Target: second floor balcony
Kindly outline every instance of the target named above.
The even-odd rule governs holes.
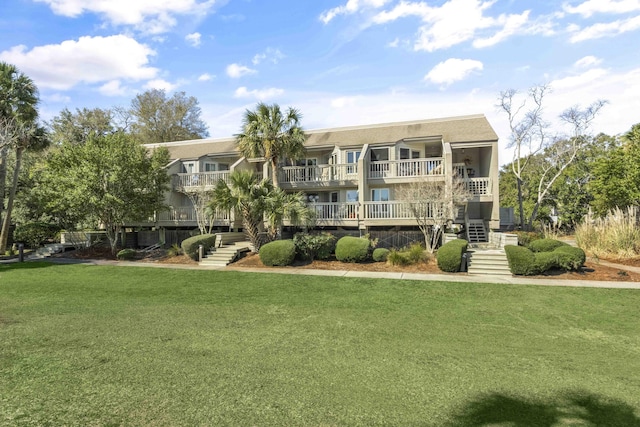
[[[228,182],[230,171],[219,171],[217,172],[184,173],[182,173],[173,175],[172,182],[174,190],[181,191],[192,189],[194,190],[199,188],[208,189],[212,189],[218,181],[222,180]]]

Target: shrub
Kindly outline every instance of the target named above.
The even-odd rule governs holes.
[[[179,256],[183,254],[183,252],[180,246],[176,244],[174,244],[168,249],[167,250],[167,255],[171,257],[174,257]]]
[[[637,226],[638,208],[632,206],[624,210],[617,208],[607,213],[605,218],[595,218],[590,211],[585,217],[582,224],[577,226],[575,232],[576,241],[580,248],[598,257],[613,259],[623,259],[636,258],[640,253],[640,227]]]
[[[410,265],[411,263],[406,253],[401,251],[395,250],[391,250],[387,257],[387,261],[390,265],[399,266],[403,266]]]
[[[420,243],[413,243],[410,247],[403,250],[392,250],[387,257],[387,261],[392,265],[398,265],[402,266],[415,264],[420,262],[424,262],[428,260],[428,256]]]
[[[568,244],[564,242],[557,240],[553,239],[543,238],[544,239],[539,239],[531,242],[527,247],[533,252],[552,252],[557,248],[563,246],[568,246]]]
[[[276,240],[260,246],[259,253],[260,259],[265,266],[286,266],[292,264],[295,258],[296,252],[296,248],[293,240]]]
[[[314,235],[303,233],[297,233],[294,237],[293,241],[296,248],[296,253],[299,258],[306,260],[318,259],[323,260],[329,259],[335,250],[336,242],[336,238],[332,235],[328,233],[325,233]]]
[[[556,254],[557,263],[558,267],[562,268],[566,270],[579,270],[584,264],[586,260],[586,256],[584,251],[580,248],[574,247],[568,245],[566,246],[561,246],[555,249],[553,253]]]
[[[366,261],[369,257],[371,247],[371,243],[368,239],[349,236],[343,236],[336,244],[335,253],[336,259],[342,262],[356,263]]]
[[[182,251],[193,260],[198,261],[198,249],[200,245],[204,246],[205,252],[215,245],[216,237],[214,234],[201,234],[203,235],[198,235],[185,239],[181,244]]]
[[[539,274],[558,267],[558,255],[554,252],[538,252],[534,254],[534,265],[533,274]]]
[[[386,262],[391,251],[385,248],[376,248],[375,250],[374,248],[372,255],[372,259],[376,262]]]
[[[456,272],[460,271],[463,255],[466,251],[468,243],[465,239],[456,239],[446,243],[439,248],[436,255],[437,263],[440,270],[447,272]]]
[[[517,235],[518,237],[518,245],[527,247],[531,244],[530,243],[534,241],[542,238],[541,234],[537,232],[523,231],[514,231],[513,233]]]
[[[526,247],[511,245],[506,245],[504,249],[506,253],[510,270],[514,275],[534,275],[538,273],[538,267],[536,264],[536,257],[534,253]]]
[[[14,241],[23,242],[29,247],[33,249],[37,248],[44,242],[48,240],[53,240],[60,230],[60,228],[54,225],[40,222],[33,222],[31,223],[27,223],[23,225],[17,226],[14,232]]]
[[[132,249],[122,249],[122,250],[118,252],[116,256],[118,260],[132,260],[136,255],[136,250]]]

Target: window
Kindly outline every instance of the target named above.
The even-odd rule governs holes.
[[[229,170],[229,165],[220,163],[219,163],[208,162],[204,164],[205,172],[225,171]]]
[[[370,165],[370,178],[381,178],[387,176],[389,171],[389,148],[376,148],[371,150],[370,155],[371,164]],[[380,162],[385,162],[377,165]]]
[[[357,173],[357,163],[361,154],[361,151],[348,151],[347,154],[347,173],[349,174],[353,174]]]
[[[352,202],[350,203],[357,202],[358,202],[358,191],[356,190],[347,190],[346,194],[347,202]]]
[[[190,162],[183,162],[182,165],[182,173],[195,173],[196,171],[196,163],[192,161]]]
[[[381,218],[389,218],[389,207],[387,202],[389,201],[389,189],[385,188],[379,189],[372,189],[372,201],[377,202],[372,205],[370,213],[372,219]]]

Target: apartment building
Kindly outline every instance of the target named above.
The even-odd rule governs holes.
[[[308,203],[316,212],[316,226],[326,229],[387,229],[416,227],[416,221],[405,201],[398,198],[401,186],[428,181],[451,183],[454,179],[462,181],[470,196],[466,205],[460,207],[452,220],[469,228],[480,227],[487,230],[499,228],[498,159],[498,137],[484,115],[454,117],[305,131],[309,136],[305,144],[307,149],[306,157],[293,163],[285,162],[280,166],[278,180],[283,190],[303,192]],[[166,199],[169,210],[157,213],[149,225],[168,228],[193,228],[197,226],[195,208],[189,195],[211,189],[218,180],[225,180],[233,170],[249,170],[270,179],[271,166],[262,159],[245,159],[238,151],[234,138],[172,142],[147,145],[151,149],[162,146],[168,149],[172,159],[167,171],[172,177],[172,188]],[[221,230],[238,229],[242,222],[231,212],[218,212],[212,219],[213,227]]]

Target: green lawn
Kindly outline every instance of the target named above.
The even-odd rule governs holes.
[[[640,291],[446,283],[101,266],[30,263],[0,266],[0,425],[124,425],[341,426],[345,425],[452,426],[640,426]]]

